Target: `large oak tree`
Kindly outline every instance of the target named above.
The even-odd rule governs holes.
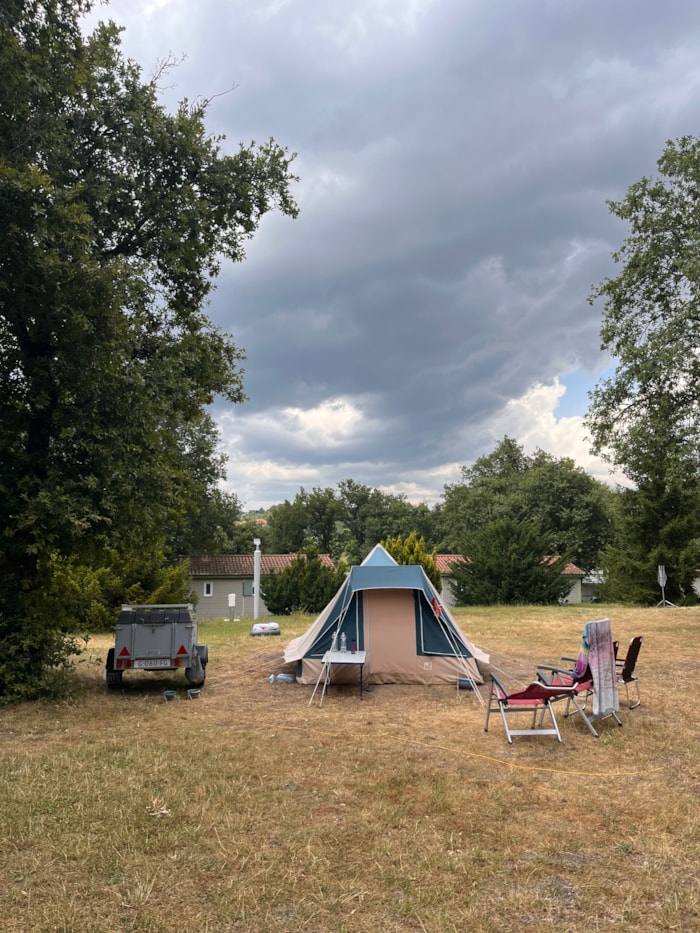
[[[51,570],[58,560],[94,561],[103,547],[140,548],[172,530],[173,520],[220,470],[212,444],[197,452],[194,438],[213,436],[207,407],[217,395],[234,403],[244,400],[240,350],[206,316],[206,303],[221,261],[243,259],[246,240],[254,234],[263,215],[273,208],[295,216],[290,155],[272,140],[224,153],[223,142],[205,130],[206,101],[184,102],[171,114],[159,103],[156,82],[144,80],[138,65],[122,56],[119,29],[111,22],[84,36],[80,22],[91,7],[89,0],[4,0],[0,14],[0,542],[0,695],[30,693],[46,668],[66,657],[72,623]]]

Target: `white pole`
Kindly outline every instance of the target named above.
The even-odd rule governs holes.
[[[253,616],[254,620],[258,619],[260,612],[260,588],[261,560],[260,539],[256,538],[254,540],[255,549],[254,554],[254,570],[253,593],[254,600],[253,605]]]

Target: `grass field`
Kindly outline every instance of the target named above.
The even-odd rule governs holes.
[[[471,692],[449,687],[376,686],[361,699],[356,688],[334,688],[322,703],[309,705],[312,687],[268,683],[269,674],[283,670],[282,647],[311,622],[309,618],[280,619],[282,638],[249,638],[250,622],[200,624],[200,640],[210,645],[207,683],[198,700],[188,700],[183,675],[125,675],[123,690],[107,692],[101,678],[108,637],[93,638],[77,666],[81,689],[72,701],[17,706],[0,710],[0,815],[5,843],[0,854],[0,931],[95,933],[277,933],[343,933],[446,933],[538,931],[700,931],[699,752],[700,609],[589,607],[462,610],[455,613],[466,635],[491,654],[492,664],[512,686],[532,680],[536,664],[576,653],[584,621],[608,615],[622,649],[635,633],[646,636],[638,666],[642,706],[621,710],[622,729],[606,720],[596,741],[580,721],[559,719],[563,738],[520,738],[508,747],[499,717],[484,733],[484,711]],[[164,702],[165,687],[178,688],[178,700]]]

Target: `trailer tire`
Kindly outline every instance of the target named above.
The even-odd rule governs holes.
[[[185,669],[185,675],[188,682],[194,687],[203,687],[206,677],[206,664],[202,662],[202,659],[199,652],[199,646],[195,646],[192,655],[192,665]]]
[[[105,680],[106,684],[109,689],[116,689],[121,686],[123,673],[121,670],[116,670],[114,664],[115,650],[112,646],[108,651],[105,667]]]

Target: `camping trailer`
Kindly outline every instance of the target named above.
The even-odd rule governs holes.
[[[304,684],[316,683],[323,666],[323,656],[331,647],[335,637],[339,644],[344,633],[347,645],[354,644],[358,651],[365,651],[364,679],[367,684],[455,684],[461,680],[480,685],[483,681],[477,661],[488,665],[488,656],[470,643],[458,627],[421,566],[417,565],[400,565],[378,544],[361,565],[353,567],[333,598],[305,633],[289,643],[284,654],[285,663],[297,662],[296,680]],[[333,682],[357,682],[357,670],[351,667],[340,666],[333,671]]]

